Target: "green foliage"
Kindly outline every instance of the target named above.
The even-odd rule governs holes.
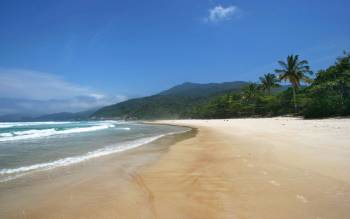
[[[275,72],[280,73],[280,80],[289,80],[293,87],[271,94],[266,90],[273,84],[278,84],[274,76],[269,73],[260,78],[261,85],[252,83],[242,88],[242,92],[235,94],[228,94],[215,98],[205,105],[201,105],[194,110],[191,115],[195,118],[225,118],[240,117],[263,116],[273,116],[291,114],[304,116],[306,118],[319,118],[333,116],[345,116],[350,115],[350,55],[346,53],[343,57],[339,58],[335,64],[327,69],[318,72],[313,82],[307,75],[311,73],[306,60],[299,61],[297,56],[288,56],[286,63],[280,61],[279,63],[283,68]],[[309,87],[301,86],[301,81],[308,82],[312,82]],[[298,106],[298,111],[295,111],[295,106]]]
[[[266,74],[262,77],[259,78],[259,79],[261,83],[261,87],[263,91],[267,92],[268,95],[271,95],[271,89],[274,88],[281,86],[278,84],[279,80],[277,79],[276,75],[269,73],[267,74]]]
[[[293,99],[295,112],[299,111],[298,110],[297,99],[296,95],[297,89],[301,86],[301,82],[311,83],[311,79],[307,76],[313,74],[308,65],[308,61],[306,60],[299,60],[299,56],[297,55],[291,55],[287,56],[287,57],[286,62],[282,61],[278,61],[279,65],[280,65],[281,69],[275,69],[275,72],[279,74],[279,79],[282,81],[288,81],[291,83],[293,90]]]
[[[175,119],[184,117],[193,105],[200,104],[205,99],[200,98],[177,96],[166,96],[156,95],[150,97],[134,99],[104,108],[96,112],[95,116],[110,118],[129,119]]]
[[[192,116],[194,108],[199,105],[205,105],[210,99],[228,92],[239,92],[242,86],[246,85],[248,83],[238,81],[236,82],[218,83],[204,84],[186,83],[177,86],[153,96],[128,100],[117,104],[105,107],[97,111],[92,117],[99,118],[138,119],[167,119],[188,118]]]
[[[279,105],[279,97],[271,95],[266,95],[260,90],[260,86],[254,83],[252,83],[244,87],[240,93],[231,93],[216,97],[207,103],[208,104],[198,106],[192,111],[191,116],[194,118],[228,118],[239,117],[262,116],[272,116],[278,114]]]
[[[212,95],[230,91],[240,91],[240,89],[244,86],[248,84],[247,82],[237,81],[233,81],[235,82],[213,83],[205,84],[191,83],[187,82],[177,86],[171,88],[160,93],[158,95],[167,96],[169,95],[174,96],[197,97],[207,97]]]
[[[317,118],[333,116],[343,116],[350,115],[350,54],[346,54],[342,57],[338,58],[336,63],[328,68],[329,69],[319,71],[317,74],[313,84],[307,89],[307,94],[309,98],[303,111],[304,116],[307,118]]]
[[[203,85],[199,84],[187,83],[177,86],[154,96],[130,100],[107,107],[103,108],[94,115],[100,117],[115,117],[123,119],[161,119],[194,118],[227,118],[263,116],[274,116],[291,114],[304,116],[306,118],[320,118],[334,116],[346,116],[350,115],[350,54],[344,54],[344,56],[337,59],[335,64],[324,70],[319,71],[313,81],[309,76],[311,73],[307,60],[300,60],[297,55],[288,56],[286,62],[279,61],[281,68],[274,71],[279,74],[279,78],[272,74],[266,74],[260,78],[261,84],[241,82],[234,82],[218,84],[209,84]],[[293,86],[289,87],[282,86],[278,88],[278,84],[279,80],[288,81]],[[312,83],[309,86],[302,86],[302,82]]]
[[[194,108],[192,112],[191,113],[191,117],[196,118],[225,118],[238,117],[243,116],[244,112],[244,107],[248,107],[249,109],[249,104],[243,104],[240,102],[241,98],[241,95],[234,93],[229,93],[231,94],[227,94],[214,98],[206,104],[200,105]]]

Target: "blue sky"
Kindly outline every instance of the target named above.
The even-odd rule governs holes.
[[[255,81],[259,76],[276,68],[277,61],[293,53],[309,60],[313,69],[317,70],[333,63],[335,58],[341,54],[343,50],[350,50],[350,15],[348,11],[350,4],[349,0],[322,0],[250,1],[182,0],[166,1],[156,0],[140,1],[75,0],[45,1],[27,0],[0,1],[0,98],[43,100],[60,100],[79,97],[88,97],[94,99],[95,106],[111,103],[131,97],[153,94],[174,85],[187,81],[204,83],[240,80]],[[46,83],[57,85],[55,90],[42,85]],[[72,111],[84,108],[72,106]],[[45,89],[45,95],[40,94]],[[90,102],[84,104],[89,107]]]

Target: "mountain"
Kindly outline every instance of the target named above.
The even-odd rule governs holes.
[[[91,109],[85,111],[74,113],[69,112],[65,112],[49,114],[41,115],[19,114],[9,114],[0,116],[0,122],[22,122],[43,121],[68,121],[81,120],[85,120],[90,119],[91,115],[97,111],[97,109]]]
[[[173,118],[173,119],[186,117],[190,113],[194,106],[204,103],[214,96],[229,92],[238,92],[244,86],[248,84],[248,82],[238,81],[233,82],[201,84],[197,83],[189,83],[189,82],[178,85],[155,95],[141,98],[133,99],[102,108],[92,115],[93,118],[107,118],[130,119],[162,119],[166,118],[168,119]]]
[[[39,115],[25,114],[16,113],[14,114],[10,114],[0,115],[0,122],[14,122],[31,121],[33,118],[34,117]]]
[[[241,87],[247,85],[247,82],[239,81],[234,81],[236,82],[213,83],[204,84],[194,83],[187,82],[180,85],[175,86],[158,94],[163,96],[166,95],[173,95],[191,97],[204,97],[209,96],[213,94],[236,90],[236,91],[240,90]]]
[[[65,112],[50,114],[39,116],[32,119],[32,120],[39,121],[64,121],[81,120],[85,120],[89,119],[91,115],[95,113],[98,110],[96,109],[90,109],[92,110],[88,110],[80,112],[75,113]]]

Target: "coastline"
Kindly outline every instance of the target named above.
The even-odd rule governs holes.
[[[139,147],[78,163],[73,165],[35,172],[8,182],[0,183],[0,218],[89,218],[112,217],[118,212],[130,211],[131,212],[120,214],[125,216],[132,212],[132,205],[128,202],[123,203],[126,198],[135,201],[144,199],[141,191],[135,180],[141,170],[148,167],[168,151],[170,146],[176,143],[192,137],[196,135],[196,130],[191,130],[186,132],[167,135]],[[85,208],[88,206],[92,208]]]
[[[183,126],[195,128],[190,132],[162,138],[149,145],[91,161],[43,174],[44,181],[16,191],[12,196],[0,197],[3,218],[270,218],[347,218],[350,213],[350,137],[350,119],[306,120],[285,117],[281,118],[211,120],[184,120],[156,121],[152,123]],[[63,174],[65,178],[57,178]]]

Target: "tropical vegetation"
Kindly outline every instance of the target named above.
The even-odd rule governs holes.
[[[281,68],[275,70],[277,75],[269,73],[260,78],[261,84],[252,83],[244,87],[240,93],[228,93],[218,97],[203,105],[197,106],[193,111],[192,118],[223,118],[240,117],[263,116],[294,115],[309,118],[320,118],[334,116],[346,116],[350,115],[350,54],[344,52],[344,55],[338,58],[335,64],[324,70],[318,71],[313,79],[312,72],[307,60],[300,60],[298,55],[291,55],[287,57],[286,62],[282,61],[277,62]],[[281,91],[271,92],[271,89],[280,86],[282,82],[286,82],[291,86]]]
[[[350,116],[350,53],[345,53],[338,58],[334,64],[327,68],[319,71],[313,74],[307,60],[300,59],[298,55],[289,55],[285,61],[278,61],[279,68],[274,70],[275,74],[271,73],[265,74],[259,78],[259,83],[237,82],[217,83],[205,84],[185,83],[153,96],[135,99],[130,100],[100,109],[93,115],[95,118],[108,117],[112,117],[122,119],[158,119],[171,118],[175,119],[184,118],[225,118],[279,116],[282,115],[303,116],[305,118],[321,118],[335,116]]]

